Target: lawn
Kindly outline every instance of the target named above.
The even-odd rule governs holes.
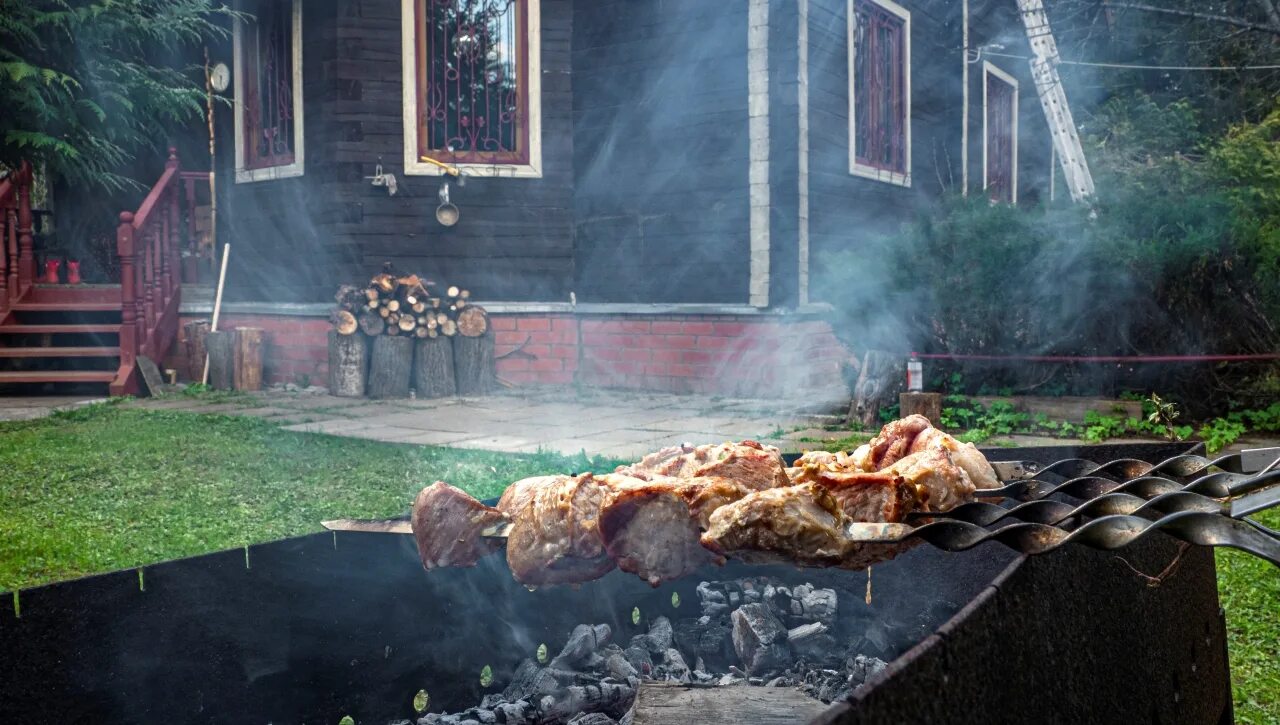
[[[0,590],[28,587],[52,581],[318,531],[321,520],[339,517],[381,517],[405,513],[418,489],[433,480],[444,479],[481,497],[498,495],[504,483],[530,475],[611,468],[616,462],[548,454],[520,455],[407,446],[283,431],[258,419],[140,411],[101,404],[30,422],[0,423]],[[1261,725],[1280,721],[1280,571],[1268,563],[1234,551],[1218,551],[1220,596],[1227,612],[1237,722]],[[1280,527],[1280,510],[1261,517],[1269,526]]]

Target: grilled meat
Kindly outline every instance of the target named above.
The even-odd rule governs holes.
[[[561,483],[572,477],[561,475],[533,477],[519,480],[509,485],[505,490],[497,503],[497,508],[508,515],[513,516],[523,509],[532,499],[538,490]]]
[[[947,450],[940,448],[929,448],[906,456],[880,472],[898,476],[915,490],[921,511],[945,511],[972,499],[975,486],[966,471],[957,464]]]
[[[948,434],[935,428],[928,428],[917,435],[911,444],[911,452],[916,453],[927,450],[945,450],[951,458],[967,475],[976,489],[990,489],[999,488],[1001,484],[994,470],[983,454],[971,443],[962,443]]]
[[[763,445],[755,441],[746,440],[739,443],[726,443],[717,445],[673,446],[648,455],[637,463],[616,469],[617,473],[645,480],[661,477],[687,478],[704,477],[728,478],[756,490],[789,485],[783,460],[777,447]]]
[[[899,522],[918,505],[918,488],[904,480],[900,475],[887,471],[873,473],[828,471],[820,470],[810,479],[833,497],[840,507],[843,514],[851,521],[870,522]]]
[[[526,585],[540,585],[579,582],[595,579],[613,568],[614,562],[605,550],[598,526],[598,518],[604,490],[590,473],[574,477],[563,477],[549,484],[537,486],[527,504],[513,515],[507,545],[507,560],[514,577]]]
[[[508,519],[499,509],[486,506],[461,490],[442,482],[437,482],[422,490],[416,498],[412,509],[411,524],[421,561],[426,570],[441,567],[473,567],[479,559],[498,550],[500,542],[482,537],[479,533],[485,528],[503,523]]]

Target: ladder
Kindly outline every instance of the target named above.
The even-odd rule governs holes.
[[[1094,184],[1057,68],[1060,59],[1054,38],[1041,0],[1017,0],[1033,56],[1030,62],[1031,72],[1069,192],[1074,202],[1083,201],[1094,194]]]

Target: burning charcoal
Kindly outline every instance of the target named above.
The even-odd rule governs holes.
[[[704,615],[713,617],[728,611],[727,598],[723,592],[712,588],[712,583],[703,581],[699,584],[696,590],[701,603],[701,610]]]
[[[665,666],[669,678],[688,684],[691,680],[691,674],[688,666],[683,657],[677,649],[671,648],[666,651],[664,656],[665,662]]]
[[[596,650],[607,643],[611,635],[611,629],[606,623],[593,626],[587,625],[579,625],[574,628],[561,652],[551,661],[551,667],[558,669],[573,669],[582,665],[595,654]]]
[[[617,721],[610,717],[602,713],[583,713],[569,721],[567,725],[617,725]]]
[[[508,725],[528,725],[534,722],[534,707],[526,700],[521,699],[514,702],[500,705],[493,709],[499,721]]]
[[[732,615],[733,626],[732,637],[735,650],[748,672],[763,672],[785,666],[790,659],[790,653],[786,643],[787,630],[765,604],[747,604],[735,610]]]
[[[656,653],[664,652],[672,647],[674,633],[672,625],[666,617],[660,616],[655,619],[651,625],[648,635],[648,646],[651,652]]]
[[[567,723],[570,718],[586,713],[600,712],[621,717],[630,707],[634,700],[635,690],[630,684],[614,683],[602,683],[598,685],[576,686],[567,687],[553,695],[542,696],[538,704],[539,716],[538,721],[545,724],[554,723]]]
[[[808,622],[818,621],[830,626],[834,624],[838,609],[838,601],[836,592],[831,589],[815,589],[810,585],[806,584],[793,588],[792,594],[791,612],[793,616]]]
[[[828,633],[830,628],[821,622],[814,622],[797,626],[788,631],[787,640],[792,649],[797,655],[812,661],[838,661],[840,654],[836,649],[837,645],[835,638]]]
[[[633,666],[622,652],[609,654],[605,659],[605,668],[608,673],[614,677],[621,679],[625,679],[629,677],[633,677],[639,674],[637,668]]]
[[[849,673],[849,680],[852,685],[859,686],[875,675],[887,668],[887,663],[880,659],[859,654],[849,659],[846,663],[846,669]]]
[[[560,684],[551,672],[546,668],[539,667],[532,659],[524,659],[513,674],[511,682],[502,694],[503,698],[508,701],[514,701],[533,697],[553,692],[560,688]]]
[[[646,676],[651,675],[653,665],[652,658],[647,647],[634,645],[628,647],[624,653],[628,663],[641,675]]]
[[[704,658],[714,666],[721,667],[726,666],[732,661],[733,653],[731,634],[731,626],[718,618],[714,620],[704,617],[699,619],[686,619],[678,620],[675,625],[675,644],[687,657]]]

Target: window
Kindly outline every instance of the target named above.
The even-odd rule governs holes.
[[[984,151],[983,182],[987,195],[993,202],[1017,203],[1017,133],[1018,84],[1016,79],[988,62],[984,62],[984,87],[983,91],[984,121]]]
[[[422,157],[466,168],[470,174],[482,176],[541,176],[538,0],[404,0],[405,122],[405,167],[408,174],[439,174],[442,170]]]
[[[906,186],[910,186],[911,151],[910,102],[910,13],[890,0],[848,0],[850,173]]]
[[[297,176],[303,174],[303,113],[301,79],[301,0],[262,0],[242,8],[249,16],[236,21],[234,31],[235,155],[237,183]]]

